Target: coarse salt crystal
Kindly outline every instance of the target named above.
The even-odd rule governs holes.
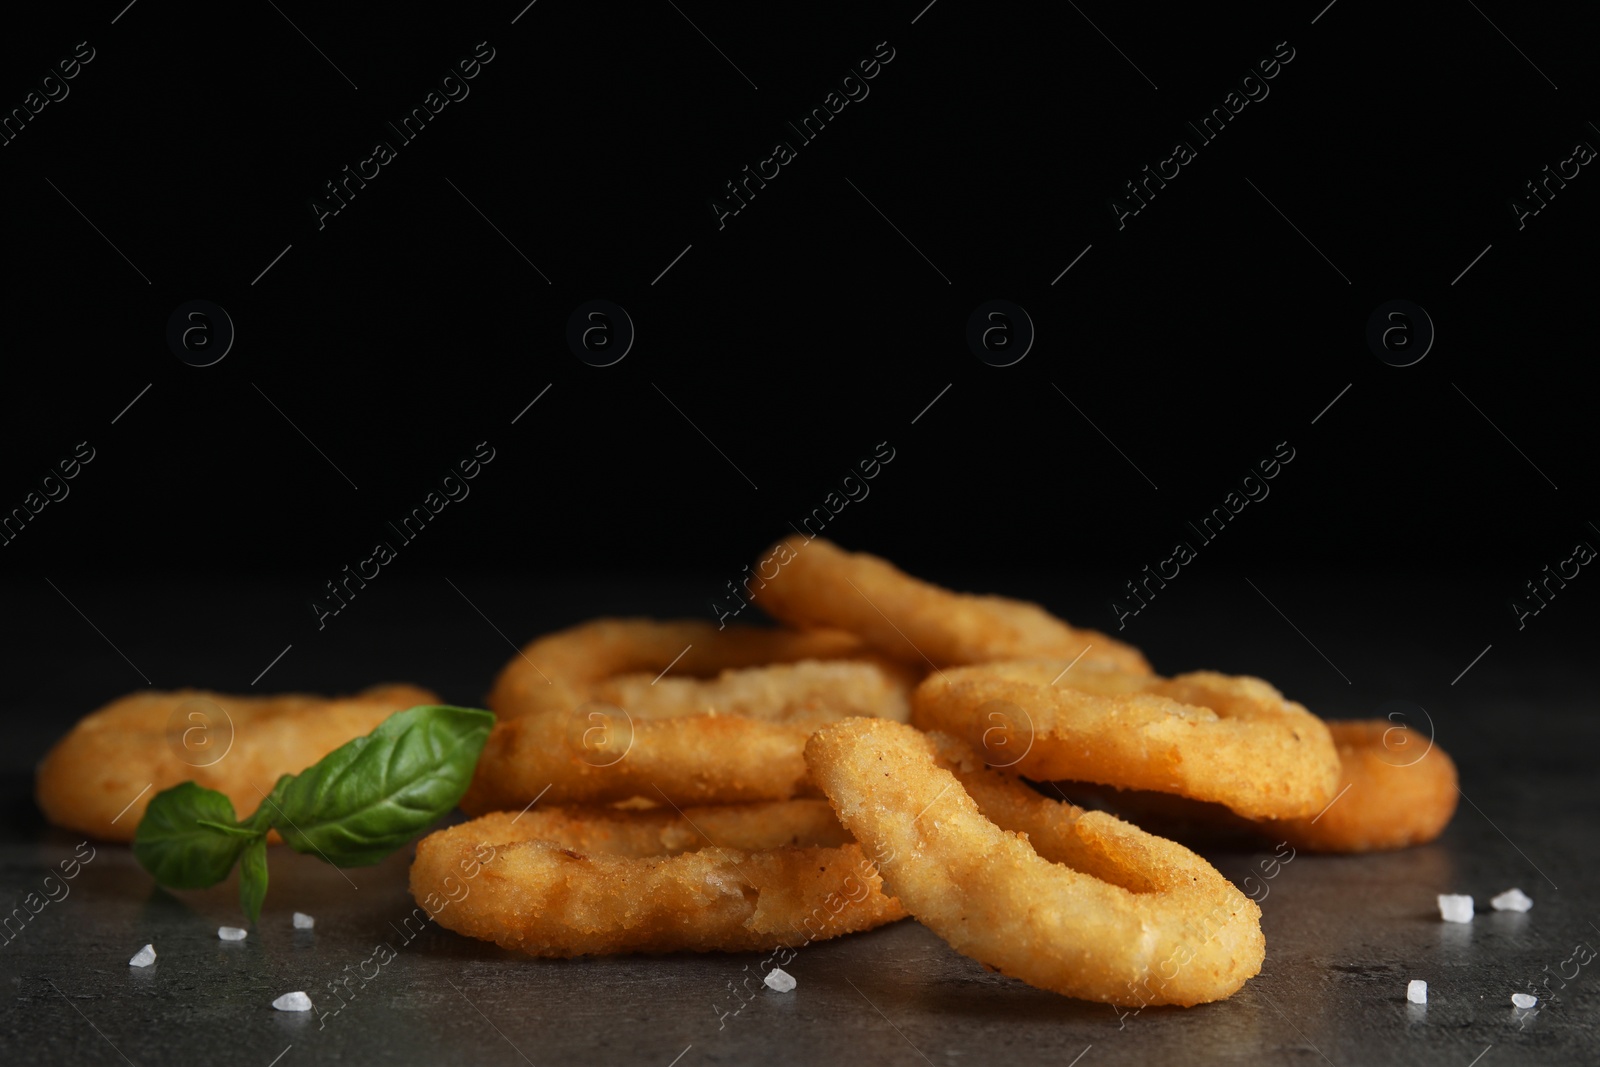
[[[307,914],[298,911],[293,913],[292,921],[294,929],[310,929],[314,928],[315,922],[315,918]]]
[[[1470,895],[1448,894],[1439,894],[1437,898],[1438,906],[1443,920],[1448,922],[1467,923],[1473,919],[1474,913],[1474,906],[1473,899]]]
[[[1427,981],[1414,979],[1408,983],[1407,992],[1407,1000],[1413,1004],[1427,1004]]]
[[[281,995],[271,1003],[276,1010],[295,1012],[312,1010],[312,1002],[304,991],[297,991]]]
[[[1533,901],[1518,888],[1513,888],[1495,896],[1491,900],[1491,904],[1494,910],[1503,911],[1525,912],[1531,909]]]
[[[1531,995],[1522,993],[1512,994],[1511,1000],[1516,1007],[1525,1009],[1535,1006],[1537,1002],[1537,998]]]
[[[153,945],[146,943],[129,961],[129,965],[136,967],[146,967],[151,965],[155,962],[157,957]]]
[[[789,992],[796,988],[796,980],[781,968],[773,967],[764,978],[764,985],[780,993]]]
[[[235,942],[244,940],[247,936],[247,930],[241,928],[226,926],[218,927],[217,934],[221,940]]]

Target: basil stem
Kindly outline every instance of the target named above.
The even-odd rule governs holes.
[[[267,847],[266,835],[262,833],[244,849],[240,862],[240,879],[239,886],[241,907],[252,924],[259,920],[261,908],[268,888]]]

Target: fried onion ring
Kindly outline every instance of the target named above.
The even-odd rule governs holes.
[[[1105,789],[1091,783],[1058,781],[1051,786],[1069,797],[1083,799],[1158,834],[1191,843],[1255,849],[1269,842],[1286,843],[1307,852],[1354,853],[1394,850],[1435,841],[1450,821],[1458,804],[1457,771],[1449,755],[1422,734],[1384,719],[1327,721],[1341,760],[1339,789],[1325,810],[1309,818],[1257,821],[1244,819],[1220,805],[1150,791]]]
[[[1448,754],[1421,734],[1385,719],[1331,721],[1327,722],[1341,759],[1340,786],[1335,800],[1317,818],[1282,821],[1262,829],[1308,851],[1345,853],[1394,850],[1435,840],[1452,819],[1459,797],[1457,769]]]
[[[765,555],[781,568],[752,593],[752,599],[776,620],[801,628],[830,627],[853,632],[882,652],[912,664],[942,667],[1040,657],[1073,658],[1083,654],[1086,663],[1102,662],[1132,672],[1149,674],[1150,667],[1139,650],[1097,631],[1074,628],[1033,603],[998,596],[955,593],[905,574],[886,560],[864,553],[847,553],[825,539],[792,536],[780,541]]]
[[[736,625],[720,628],[701,620],[662,621],[640,618],[601,618],[532,640],[503,668],[488,698],[489,707],[501,719],[552,711],[565,713],[595,697],[594,687],[617,675],[645,673],[653,677],[670,666],[674,675],[705,679],[724,670],[811,659],[825,660],[859,656],[866,651],[860,640],[842,632],[799,632]]]
[[[712,680],[625,675],[597,682],[586,688],[591,700],[565,712],[545,711],[496,723],[462,806],[470,814],[520,807],[541,796],[552,802],[607,803],[637,797],[687,804],[781,800],[814,793],[802,754],[806,739],[821,724],[863,714],[906,721],[914,675],[887,661],[828,660],[729,670]]]
[[[913,722],[921,728],[955,733],[983,752],[992,764],[1036,780],[1074,779],[1218,802],[1251,819],[1284,819],[1315,815],[1335,794],[1341,761],[1323,721],[1260,679],[1201,671],[1168,679],[1057,661],[1023,661],[954,669],[928,676],[913,695]]]
[[[1016,781],[984,768],[972,750],[956,739],[881,720],[855,719],[824,727],[807,743],[807,763],[847,829],[878,858],[886,885],[914,916],[962,953],[1038,988],[1115,1004],[1177,1004],[1187,1006],[1228,997],[1258,972],[1265,953],[1258,907],[1200,856],[1106,814],[1048,800]]]
[[[313,695],[235,696],[201,690],[147,691],[123,696],[85,717],[44,755],[36,771],[36,801],[50,823],[108,841],[131,841],[147,804],[156,793],[187,780],[225,793],[241,816],[254,810],[283,773],[297,773],[346,742],[369,733],[395,711],[439,702],[436,694],[412,685],[374,686],[353,697],[327,698]]]
[[[431,834],[419,843],[409,879],[413,897],[446,928],[535,956],[560,958],[595,954],[757,950],[795,946],[903,919],[906,910],[883,891],[881,878],[822,800],[793,801],[687,809],[683,812],[541,807],[521,814],[496,813]]]

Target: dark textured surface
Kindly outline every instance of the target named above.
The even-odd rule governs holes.
[[[7,1005],[0,1026],[0,1055],[8,1063],[273,1063],[433,1063],[638,1064],[880,1062],[1073,1064],[1195,1063],[1472,1064],[1593,1062],[1600,1053],[1600,957],[1561,986],[1574,945],[1600,946],[1600,873],[1594,860],[1600,815],[1592,786],[1593,684],[1553,625],[1541,643],[1499,646],[1452,687],[1454,649],[1475,640],[1425,634],[1401,654],[1372,642],[1388,623],[1357,627],[1348,609],[1373,593],[1362,584],[1273,577],[1310,606],[1293,616],[1351,676],[1350,686],[1269,608],[1198,577],[1190,601],[1174,600],[1137,636],[1167,672],[1205,664],[1263,673],[1325,715],[1361,715],[1404,693],[1426,706],[1470,796],[1438,844],[1367,858],[1299,855],[1272,879],[1262,905],[1269,953],[1261,975],[1223,1004],[1131,1014],[1034,990],[959,956],[914,922],[803,949],[789,968],[799,985],[791,994],[732,991],[760,968],[761,955],[530,961],[433,927],[406,942],[408,850],[377,867],[340,873],[313,859],[273,849],[271,886],[261,924],[241,945],[218,942],[216,926],[240,922],[234,884],[175,896],[155,889],[124,847],[102,844],[61,901],[46,905],[0,953]],[[371,610],[358,649],[308,639],[274,669],[279,688],[340,688],[403,675],[470,702],[510,650],[444,582],[397,582],[388,594],[409,611]],[[22,766],[79,712],[131,685],[128,666],[86,627],[78,645],[15,636],[37,688],[9,761]],[[522,583],[483,578],[457,581],[500,627],[519,636],[587,613],[645,608],[665,613],[693,611],[695,583]],[[268,640],[244,609],[271,590],[234,586],[210,595],[226,620],[158,670],[160,686],[192,680],[244,689]],[[0,905],[19,906],[78,841],[39,822],[25,772],[4,778],[5,841],[0,847]],[[153,594],[133,586],[106,600],[99,626],[130,634],[122,649],[148,672],[162,647],[135,632]],[[1481,912],[1469,927],[1441,923],[1433,898],[1450,891],[1474,894]],[[1514,1010],[1509,995],[1549,976],[1560,999],[1531,1013]],[[1210,852],[1220,869],[1239,882],[1271,857],[1271,852]],[[1527,915],[1492,913],[1487,898],[1516,884],[1537,901]],[[318,1011],[294,1016],[271,1010],[274,997],[297,988],[310,994]],[[1407,980],[1427,979],[1431,1002],[1422,1010],[1405,1002]],[[155,943],[160,961],[145,971],[125,962],[145,942]],[[41,610],[52,594],[16,590],[14,603]],[[292,930],[292,910],[315,914],[315,931]],[[168,585],[168,604],[192,603],[197,592]],[[343,1008],[330,983],[366,972],[347,986]],[[384,967],[370,961],[381,943],[396,951]],[[238,658],[243,681],[220,677]]]

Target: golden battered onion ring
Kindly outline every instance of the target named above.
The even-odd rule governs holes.
[[[1433,841],[1445,830],[1458,804],[1457,771],[1449,755],[1422,734],[1384,719],[1327,721],[1341,760],[1339,789],[1325,810],[1309,818],[1257,821],[1241,818],[1221,805],[1142,790],[1117,790],[1079,781],[1052,782],[1053,789],[1105,809],[1158,834],[1190,843],[1254,849],[1270,842],[1286,843],[1306,852],[1351,853],[1394,850]]]
[[[675,677],[705,678],[730,669],[811,659],[826,660],[862,655],[866,650],[860,640],[842,632],[800,632],[735,625],[720,628],[702,620],[661,621],[641,618],[601,618],[532,640],[502,669],[487,703],[501,720],[549,711],[565,713],[596,697],[592,688],[617,675],[645,673],[653,677],[670,666]]]
[[[496,813],[434,833],[420,841],[410,875],[411,892],[418,903],[448,929],[539,957],[569,957],[594,954],[757,950],[793,946],[879,926],[906,916],[898,901],[884,893],[880,876],[822,800],[793,801],[687,809],[683,812],[541,807],[521,814]]]
[[[920,676],[891,661],[871,657],[858,660],[811,660],[724,671],[714,679],[654,677],[648,674],[619,675],[597,684],[591,691],[594,698],[624,708],[636,722],[705,714],[732,715],[813,728],[846,717],[865,716],[909,720],[911,692]]]
[[[886,883],[911,914],[962,953],[1038,988],[1115,1004],[1194,1004],[1228,997],[1258,971],[1265,954],[1258,907],[1197,854],[1109,816],[1049,800],[983,766],[971,749],[955,739],[880,720],[856,719],[824,727],[807,743],[807,763],[847,829],[877,858]]]
[[[683,804],[781,800],[816,792],[810,785],[803,756],[805,739],[821,724],[861,714],[907,720],[914,675],[889,662],[829,660],[730,670],[711,680],[626,675],[597,682],[586,689],[593,699],[565,712],[547,711],[501,721],[491,734],[462,807],[471,814],[519,808],[541,796],[551,802],[606,803],[637,797]]]
[[[156,793],[187,780],[225,793],[241,816],[253,811],[281,775],[301,771],[347,741],[365,735],[396,711],[439,702],[436,694],[412,685],[374,686],[353,697],[327,698],[313,695],[235,696],[201,690],[147,691],[123,696],[85,717],[46,753],[36,770],[36,801],[50,823],[109,841],[131,841],[147,804]]]
[[[1345,853],[1394,850],[1432,841],[1441,834],[1456,810],[1459,795],[1457,770],[1451,758],[1422,734],[1384,719],[1331,721],[1327,722],[1341,759],[1339,794],[1317,818],[1281,821],[1262,829],[1308,851]]]
[[[830,627],[853,632],[882,652],[912,664],[941,667],[1040,657],[1084,658],[1085,663],[1105,663],[1129,671],[1149,674],[1149,665],[1138,650],[1098,631],[1074,628],[1033,603],[996,596],[955,593],[907,575],[884,559],[864,553],[847,553],[825,539],[792,536],[779,541],[764,557],[780,566],[773,578],[760,573],[757,580],[764,583],[752,591],[752,600],[778,621],[801,628]]]
[[[1201,671],[1169,679],[1053,661],[1023,661],[954,669],[928,676],[913,695],[913,722],[921,728],[955,733],[983,752],[991,763],[1035,780],[1075,779],[1218,802],[1251,819],[1281,819],[1315,815],[1336,793],[1340,761],[1325,723],[1260,679]]]

